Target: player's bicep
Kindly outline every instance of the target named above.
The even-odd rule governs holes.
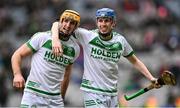
[[[33,53],[32,49],[28,47],[26,43],[24,44],[19,48],[17,49],[15,53],[20,56],[23,57],[30,55]]]
[[[138,59],[134,54],[125,58],[129,59],[127,60],[129,61],[133,64],[135,64],[137,61]]]

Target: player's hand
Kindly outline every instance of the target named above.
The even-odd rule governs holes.
[[[22,75],[21,74],[18,74],[14,75],[13,83],[13,87],[20,89],[24,88],[25,84],[25,81]]]
[[[151,79],[152,86],[153,84],[153,87],[157,89],[162,87],[163,86],[159,84],[157,79],[155,77],[152,81]]]
[[[55,40],[52,40],[52,50],[53,54],[57,57],[58,56],[62,56],[63,55],[63,51],[61,43],[60,44],[59,39]]]

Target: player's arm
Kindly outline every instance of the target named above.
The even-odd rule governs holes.
[[[61,85],[61,91],[62,97],[64,100],[65,96],[69,83],[70,77],[72,68],[72,64],[70,65],[69,65],[66,67],[63,81],[61,83],[62,87]]]
[[[55,56],[59,56],[63,54],[62,46],[59,40],[59,28],[58,30],[59,26],[59,22],[54,22],[51,29],[52,35],[52,50],[55,55]]]
[[[133,55],[126,58],[132,63],[134,67],[138,70],[150,80],[151,81],[156,79],[152,76],[152,75],[148,70],[146,66],[145,67],[144,63],[141,62],[143,61],[140,61],[133,53]]]
[[[157,88],[161,87],[158,83],[156,78],[152,76],[152,75],[142,61],[139,59],[133,54],[133,55],[126,58],[132,63],[135,68],[145,76],[152,82],[154,83],[155,88]]]
[[[14,77],[13,82],[13,86],[17,88],[23,88],[25,83],[25,81],[22,75],[21,68],[21,63],[23,58],[31,54],[32,54],[32,50],[25,44],[24,43],[21,47],[16,50],[12,56],[11,61],[12,68]]]

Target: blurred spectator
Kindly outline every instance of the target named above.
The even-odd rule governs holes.
[[[156,97],[152,95],[150,96],[149,96],[145,102],[144,107],[145,108],[157,108],[158,106],[158,101]]]
[[[180,96],[178,96],[177,98],[176,96],[175,103],[176,108],[179,108],[180,106]]]
[[[167,104],[164,106],[169,107],[176,107],[176,103],[177,104],[176,102],[178,101],[178,97],[176,101],[176,98],[177,97],[176,94],[174,92],[170,92],[170,90],[167,96]]]
[[[0,90],[0,107],[5,107],[7,104],[8,92],[6,84],[6,80],[7,76],[6,71],[3,69],[5,69],[2,61],[1,54],[0,55],[0,87],[1,85]]]
[[[169,71],[170,71],[174,74],[177,81],[177,86],[179,86],[180,88],[180,64],[176,63],[178,64],[171,64],[169,67]]]
[[[144,36],[144,48],[147,52],[148,51],[152,50],[152,47],[155,42],[155,38],[157,34],[157,31],[155,27],[153,28],[154,27],[149,27],[149,30],[148,27],[145,31]]]

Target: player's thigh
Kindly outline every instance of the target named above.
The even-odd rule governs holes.
[[[103,95],[94,93],[86,92],[84,92],[84,106],[87,108],[118,108],[119,104],[118,106],[118,97],[116,96]]]
[[[106,101],[106,100],[102,95],[98,95],[94,93],[86,92],[84,92],[83,96],[84,94],[84,104],[85,108],[104,108],[108,107]]]
[[[64,108],[64,102],[62,98],[60,97],[62,96],[57,96],[54,98],[50,98],[49,101],[49,108]]]
[[[19,107],[24,108],[33,108],[40,107],[45,108],[49,105],[48,104],[47,100],[43,97],[42,97],[30,92],[27,92],[25,91],[22,98],[21,102],[21,106]]]
[[[112,108],[119,108],[119,105],[118,96],[111,96],[109,99],[109,107]]]
[[[21,103],[21,107],[24,108],[34,108],[38,107],[43,108],[64,108],[64,103],[62,98],[60,97],[62,96],[58,96],[51,98],[49,98],[38,95],[34,93],[28,92],[24,92]]]

